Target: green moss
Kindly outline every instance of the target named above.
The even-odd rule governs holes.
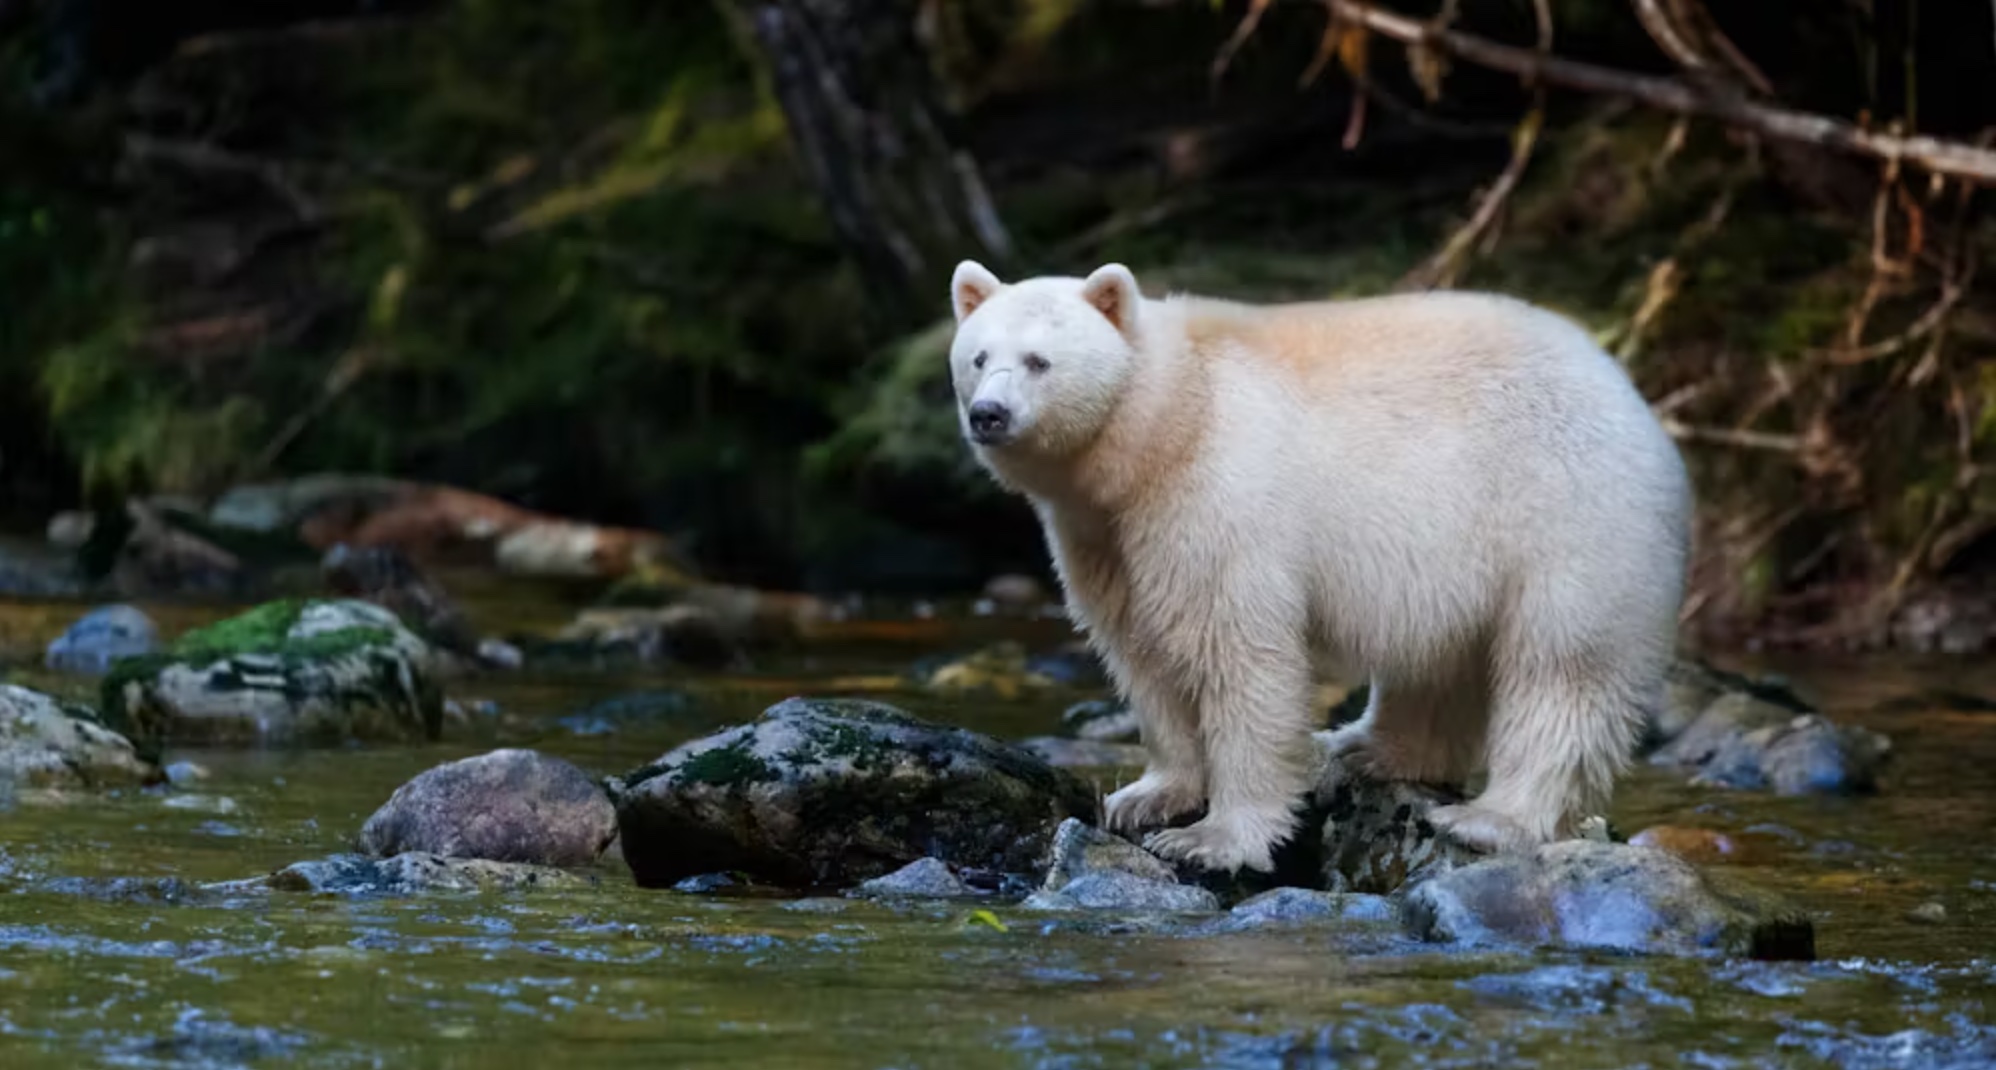
[[[678,769],[681,784],[708,784],[722,786],[740,786],[752,783],[779,780],[779,773],[771,764],[752,752],[752,738],[744,738],[705,750],[685,760]]]

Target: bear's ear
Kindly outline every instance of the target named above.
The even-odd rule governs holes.
[[[985,267],[973,260],[963,260],[955,269],[951,285],[952,302],[956,318],[959,323],[966,318],[1003,286],[1002,282]]]
[[[1083,281],[1083,297],[1117,328],[1120,333],[1128,334],[1133,327],[1141,298],[1134,275],[1121,263],[1111,263],[1098,268]]]

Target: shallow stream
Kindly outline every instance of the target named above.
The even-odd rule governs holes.
[[[210,778],[182,789],[74,796],[56,805],[0,803],[0,1066],[12,1070],[83,1066],[194,1067],[784,1066],[789,1067],[1996,1066],[1996,715],[1934,700],[1886,704],[1935,689],[1996,695],[1996,665],[1865,662],[1778,667],[1830,714],[1888,732],[1898,749],[1877,797],[1793,801],[1693,788],[1666,774],[1640,771],[1623,784],[1612,820],[1625,833],[1664,823],[1725,831],[1739,850],[1716,864],[1793,896],[1815,914],[1819,962],[1774,965],[1569,954],[1467,953],[1412,943],[1386,922],[1206,935],[1019,910],[710,897],[635,888],[621,862],[604,861],[594,890],[360,900],[287,894],[222,903],[186,894],[190,884],[239,878],[348,849],[363,820],[402,782],[434,764],[501,745],[535,746],[601,774],[624,772],[692,736],[751,717],[786,695],[836,689],[874,694],[920,713],[1012,738],[1056,731],[1060,709],[1081,696],[973,702],[892,690],[890,678],[948,636],[732,677],[517,674],[453,684],[459,702],[489,699],[506,713],[504,734],[457,732],[435,747],[169,754],[205,766]],[[0,647],[29,657],[87,607],[0,603]],[[540,626],[559,617],[553,607],[477,597],[466,606],[488,631]],[[574,718],[602,698],[666,689],[687,696],[635,717]],[[151,607],[168,636],[214,613]],[[91,687],[25,669],[14,681],[88,696]]]

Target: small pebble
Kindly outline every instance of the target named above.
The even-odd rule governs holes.
[[[1938,902],[1927,902],[1912,908],[1907,915],[1908,920],[1925,924],[1937,924],[1944,923],[1947,919],[1947,913],[1944,905]]]

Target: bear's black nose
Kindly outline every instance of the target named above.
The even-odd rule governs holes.
[[[989,443],[1003,437],[1010,427],[1012,415],[1007,407],[995,401],[983,400],[972,403],[968,413],[969,424],[974,437],[981,442]]]

